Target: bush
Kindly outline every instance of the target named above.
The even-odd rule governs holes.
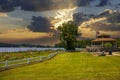
[[[112,46],[113,45],[109,42],[108,42],[106,43],[105,44],[105,48],[111,48]]]

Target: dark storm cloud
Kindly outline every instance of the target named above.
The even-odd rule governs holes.
[[[107,21],[108,19],[108,22],[113,23],[120,23],[120,12],[115,12],[109,17],[108,17]]]
[[[120,12],[119,11],[107,10],[103,12],[98,15],[93,17],[94,19],[99,18],[101,18],[106,17],[108,22],[111,23],[120,23]]]
[[[16,8],[14,7],[21,6],[22,2],[22,0],[0,0],[0,12],[9,12],[14,10]]]
[[[92,0],[0,0],[0,13],[1,11],[4,12],[12,11],[16,8],[14,7],[20,6],[21,8],[21,9],[29,11],[42,11],[47,10],[60,9],[64,9],[71,8],[77,6],[84,6],[88,4],[89,4],[90,1],[94,1]]]
[[[50,19],[48,19],[44,17],[40,17],[42,16],[37,17],[33,16],[32,20],[34,21],[32,22],[31,23],[27,28],[31,31],[36,32],[50,32],[51,31],[50,27],[52,27],[52,25],[49,20]]]
[[[22,0],[22,2],[21,6],[23,10],[34,11],[38,11],[47,10],[51,8],[51,4],[52,4],[51,0]]]
[[[87,20],[89,20],[89,18],[85,15],[81,13],[77,13],[73,14],[73,22],[79,26],[80,24]]]
[[[42,11],[47,10],[60,9],[74,7],[75,5],[75,1],[77,0],[73,1],[75,0],[0,0],[0,11],[3,12],[13,11],[16,6],[20,6],[23,10],[32,11]]]
[[[104,11],[98,15],[97,15],[92,18],[99,18],[108,17],[112,15],[111,12],[111,10],[108,10]]]
[[[108,1],[109,0],[100,0],[100,1],[99,5],[97,5],[95,6],[101,7],[106,5]]]
[[[106,18],[107,18],[105,21],[101,22],[101,21],[94,23],[90,25],[90,28],[94,30],[108,31],[120,31],[120,23],[119,25],[120,21],[120,12],[117,11],[107,10],[103,12],[98,15],[93,17],[93,19]]]
[[[49,10],[58,9],[62,9],[69,8],[77,6],[79,7],[80,6],[84,6],[89,5],[90,2],[95,0],[0,0],[0,12],[6,12],[13,11],[15,8],[16,7],[20,6],[21,8],[21,9],[29,11],[40,11]],[[99,7],[104,6],[107,4],[108,0],[101,0],[99,4],[100,5],[95,5]]]
[[[98,15],[94,16],[89,16],[88,18],[84,17],[86,15],[81,14],[81,15],[77,13],[77,15],[75,15],[74,20],[75,22],[80,23],[84,23],[82,22],[91,20],[91,18],[96,20],[102,18],[108,18],[105,20],[101,21],[101,20],[97,22],[93,23],[89,25],[86,23],[87,24],[83,27],[90,28],[92,29],[90,30],[101,31],[120,31],[120,12],[117,11],[107,10],[105,11],[104,11]]]
[[[13,3],[11,3],[7,0],[0,0],[0,12],[4,12],[13,11],[14,10],[14,6],[11,4]]]
[[[84,6],[88,5],[91,1],[95,1],[93,0],[76,0],[76,5],[79,6]]]
[[[61,9],[68,8],[76,6],[75,5],[76,0],[22,0],[22,5],[21,6],[23,10],[37,11],[50,10],[57,9]]]
[[[87,6],[85,5],[90,4],[88,3],[95,0],[22,0],[22,5],[21,5],[23,10],[27,10],[38,11],[49,10],[58,9],[62,9],[71,8],[77,6]]]

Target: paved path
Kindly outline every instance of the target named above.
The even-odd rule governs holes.
[[[120,56],[120,52],[113,52],[113,55],[118,56]]]
[[[108,55],[107,56],[120,56],[120,52],[113,52],[112,55],[109,55],[109,53],[107,52],[104,53]]]
[[[109,55],[109,52],[108,52],[103,53],[107,55],[105,56],[120,56],[120,52],[112,52],[112,55]],[[94,55],[98,56],[98,55],[102,53],[103,52],[95,52]],[[92,51],[92,53],[93,53],[93,52]]]

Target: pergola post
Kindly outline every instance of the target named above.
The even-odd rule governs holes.
[[[117,47],[117,41],[115,43],[117,49],[118,45]]]
[[[93,42],[91,42],[91,48],[93,46]]]
[[[102,48],[104,48],[104,41],[102,41]]]

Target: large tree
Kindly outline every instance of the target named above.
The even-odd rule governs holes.
[[[77,40],[78,39],[76,39],[79,34],[78,32],[78,28],[77,25],[70,21],[66,23],[63,23],[60,27],[59,25],[58,29],[60,32],[60,39],[62,43],[63,43],[66,50],[69,51],[75,51],[75,44]]]

